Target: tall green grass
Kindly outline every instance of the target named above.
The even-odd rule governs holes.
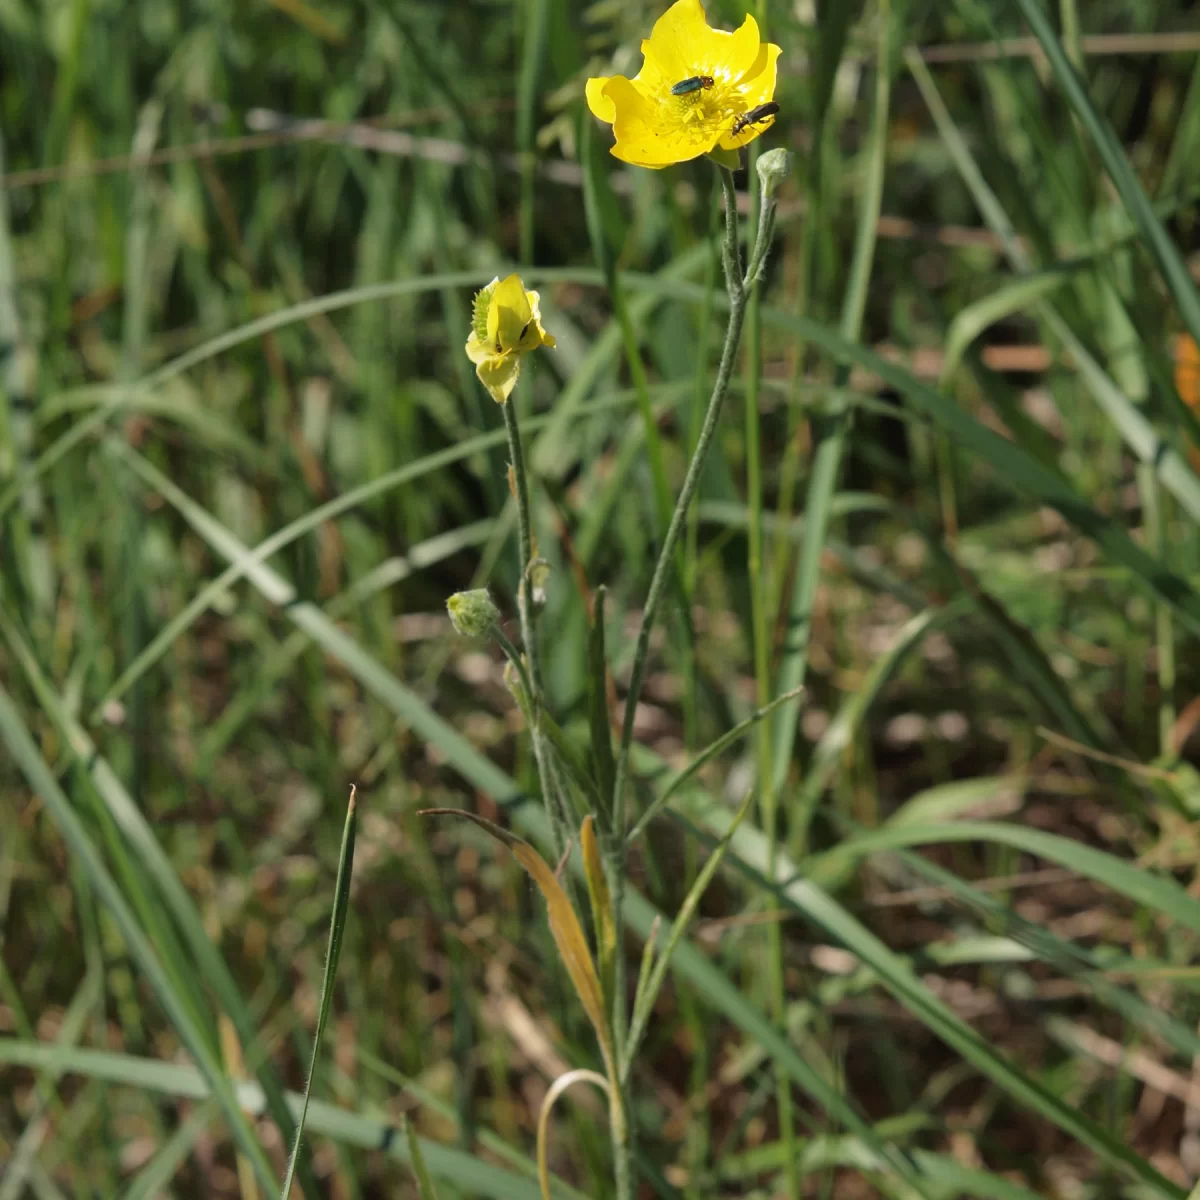
[[[723,321],[707,168],[628,173],[580,109],[586,75],[637,69],[629,55],[663,6],[634,0],[221,6],[152,2],[0,11],[0,1195],[277,1195],[313,1064],[296,1187],[306,1195],[538,1196],[535,1124],[556,1072],[599,1066],[590,1030],[555,962],[539,899],[473,827],[422,824],[417,809],[466,806],[548,847],[533,763],[495,659],[450,638],[445,595],[482,583],[516,613],[503,421],[461,357],[471,290],[512,268],[539,289],[558,347],[523,378],[520,396],[539,552],[551,563],[542,668],[564,742],[581,756],[628,683],[637,615],[697,428]],[[1194,33],[1184,3],[712,3],[727,28],[753,10],[784,51],[774,143],[798,150],[741,367],[671,578],[637,725],[631,824],[652,808],[626,900],[630,976],[658,913],[674,914],[727,834],[719,872],[673,954],[630,1075],[643,1194],[663,1196],[1184,1197],[1195,1185],[1187,1094],[1197,1042],[1193,723],[1200,607],[1200,426],[1174,384],[1174,337],[1200,331],[1195,275],[1196,50],[1116,51],[1094,35]],[[605,1195],[612,1175],[603,1109],[572,1093],[549,1122],[557,1195]],[[579,583],[604,588],[610,688],[588,690],[597,650]],[[239,143],[254,109],[344,124]],[[360,800],[354,874],[338,874],[349,785]],[[331,922],[338,928],[337,976],[325,972]],[[762,801],[730,830],[748,790]]]

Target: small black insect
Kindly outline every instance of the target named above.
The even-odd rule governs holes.
[[[672,95],[680,96],[703,90],[711,89],[714,85],[714,77],[707,75],[697,75],[683,80],[673,85],[670,90]]]
[[[736,137],[750,126],[777,115],[780,110],[780,105],[774,102],[768,102],[750,110],[737,117],[730,130],[730,137]]]

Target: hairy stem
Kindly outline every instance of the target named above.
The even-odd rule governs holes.
[[[517,505],[520,578],[518,588],[518,610],[523,648],[528,663],[530,684],[531,738],[540,785],[554,840],[553,852],[557,857],[563,853],[570,835],[565,803],[552,770],[547,746],[541,728],[541,715],[544,704],[544,684],[534,621],[533,588],[530,569],[533,556],[528,484],[515,402],[502,404],[512,472],[513,488]]]
[[[616,936],[612,1006],[612,1032],[617,1061],[622,1060],[627,1030],[623,903],[626,848],[623,841],[626,821],[625,799],[635,715],[647,664],[650,638],[673,566],[675,551],[715,435],[734,367],[744,321],[746,285],[743,277],[738,236],[736,194],[731,172],[718,167],[724,196],[725,224],[723,259],[730,302],[728,322],[720,365],[696,445],[654,568],[637,639],[617,761],[611,809],[613,816],[606,856]],[[617,1200],[632,1200],[634,1193],[632,1161],[637,1137],[632,1107],[624,1103],[624,1120],[612,1123],[611,1132]],[[619,1077],[613,1080],[614,1096],[624,1093],[624,1085]]]
[[[624,827],[626,786],[635,715],[648,659],[649,643],[670,571],[676,544],[684,526],[688,509],[696,491],[714,438],[732,374],[745,316],[745,286],[742,278],[737,226],[736,194],[731,172],[718,167],[724,193],[726,222],[723,256],[730,302],[728,323],[720,365],[695,449],[654,569],[638,634],[626,702],[613,794],[614,832],[621,833]]]

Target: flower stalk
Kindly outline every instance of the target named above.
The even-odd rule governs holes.
[[[577,752],[546,708],[546,691],[536,625],[545,563],[537,557],[524,452],[516,407],[510,402],[524,355],[555,341],[541,326],[538,295],[526,289],[517,274],[495,280],[477,294],[466,352],[481,382],[503,410],[511,466],[509,480],[517,511],[520,647],[509,640],[487,591],[458,593],[447,604],[456,628],[469,637],[491,633],[509,660],[505,678],[527,722],[556,856],[563,859],[578,829],[596,939],[597,969],[567,886],[533,848],[473,814],[462,813],[509,845],[544,894],[557,949],[597,1035],[606,1076],[582,1069],[556,1082],[552,1097],[579,1080],[595,1083],[607,1091],[615,1200],[633,1200],[636,1188],[633,1165],[637,1133],[629,1092],[639,1043],[648,1029],[656,996],[666,977],[672,953],[732,837],[736,822],[694,883],[656,962],[648,944],[631,1023],[627,1007],[624,913],[628,849],[650,814],[629,834],[628,796],[635,720],[649,661],[649,648],[735,370],[750,296],[763,271],[774,233],[777,183],[790,171],[791,155],[778,149],[757,159],[761,197],[744,264],[733,171],[741,149],[769,127],[780,107],[773,100],[779,47],[761,42],[754,17],[732,34],[708,27],[700,0],[675,0],[643,44],[644,66],[633,80],[618,76],[588,80],[587,101],[594,114],[614,127],[614,155],[636,165],[657,168],[708,154],[717,170],[725,210],[722,255],[728,301],[728,316],[719,366],[680,490],[666,525],[644,604],[615,756],[609,729],[602,592],[598,593],[589,642],[591,765]],[[549,1099],[538,1125],[540,1193],[549,1200],[547,1153]],[[665,476],[655,493],[661,517],[666,515]],[[606,271],[620,312],[615,272]],[[738,814],[739,821],[750,805],[749,795]]]
[[[695,448],[651,580],[636,643],[622,727],[613,796],[614,829],[623,830],[625,821],[625,797],[636,710],[643,684],[651,636],[666,585],[670,562],[701,478],[704,466],[715,436],[733,372],[745,317],[746,281],[742,273],[737,218],[736,192],[732,172],[717,166],[724,196],[725,230],[722,254],[729,300],[729,314],[720,364]],[[751,263],[753,271],[761,268],[762,249]]]
[[[759,231],[747,268],[743,270],[738,228],[736,191],[732,172],[717,165],[724,199],[725,227],[722,255],[730,306],[720,363],[697,441],[653,573],[639,629],[625,706],[612,798],[612,835],[606,842],[605,853],[618,951],[614,961],[612,1020],[614,1049],[618,1060],[626,1065],[619,1079],[613,1082],[614,1095],[625,1092],[636,1046],[649,1011],[643,1012],[634,1040],[630,1040],[626,1009],[626,970],[623,953],[624,916],[626,796],[636,711],[647,667],[650,640],[672,568],[673,557],[713,443],[735,367],[744,323],[748,290],[761,271],[770,246],[775,213],[774,176],[770,185],[764,173]],[[626,1101],[622,1125],[611,1127],[617,1200],[632,1200],[631,1166],[636,1134],[631,1106]]]
[[[511,477],[517,510],[520,578],[517,595],[522,644],[528,665],[528,679],[531,740],[545,806],[554,836],[554,853],[561,856],[569,842],[570,814],[541,724],[545,692],[535,625],[536,612],[533,581],[534,556],[527,477],[515,403],[504,403],[503,408],[511,466]]]

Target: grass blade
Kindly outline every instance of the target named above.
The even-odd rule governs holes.
[[[1011,0],[1022,13],[1045,54],[1053,74],[1076,117],[1091,139],[1117,192],[1140,231],[1176,303],[1185,325],[1193,338],[1200,342],[1200,299],[1183,258],[1164,227],[1111,128],[1092,103],[1085,84],[1053,30],[1039,0]]]
[[[1200,519],[1200,480],[1180,453],[1160,436],[1143,412],[1129,400],[1061,315],[1044,298],[1034,304],[1049,330],[1058,338],[1073,359],[1085,384],[1102,410],[1141,462],[1152,466],[1155,475],[1195,519]],[[985,179],[965,139],[957,129],[928,69],[916,54],[910,53],[905,58],[953,162],[990,229],[999,237],[1014,268],[1024,274],[1032,274],[1032,262],[1011,221]]]
[[[147,979],[222,1110],[234,1140],[253,1165],[261,1185],[273,1192],[276,1185],[274,1173],[263,1149],[241,1109],[209,1041],[208,1034],[195,1023],[189,1003],[179,995],[78,815],[46,764],[7,692],[0,688],[0,735],[31,787],[45,803],[70,850],[120,930],[131,955]]]
[[[710,854],[683,901],[668,932],[664,946],[643,985],[639,979],[638,1004],[633,1013],[625,1046],[621,1070],[623,1081],[627,1079],[655,1002],[665,980],[672,954],[683,935],[712,877],[718,868],[738,827],[750,809],[755,794],[752,789],[745,796],[725,834]]]
[[[808,826],[820,798],[871,705],[907,655],[930,629],[943,625],[965,611],[965,601],[940,610],[929,609],[909,620],[898,633],[888,651],[877,658],[859,687],[847,696],[836,716],[830,723],[813,753],[810,767],[792,811],[792,839],[794,844],[804,845]]]
[[[403,1121],[410,1163],[421,1200],[437,1200],[437,1192],[425,1161],[420,1144],[411,1120],[407,1118]]]
[[[631,845],[681,788],[696,776],[703,767],[749,733],[760,722],[768,717],[782,705],[798,698],[804,689],[802,687],[777,697],[764,707],[758,709],[718,738],[702,751],[684,768],[673,777],[663,790],[647,807],[632,828],[626,838],[626,843]]]
[[[601,806],[599,810],[603,829],[607,827],[610,815],[608,811],[615,775],[615,761],[613,753],[607,685],[608,673],[604,626],[606,589],[600,586],[594,592],[594,604],[587,642],[587,665],[586,669],[588,712],[592,757],[596,774],[596,786]]]
[[[369,691],[426,741],[440,749],[451,767],[472,784],[509,808],[515,821],[539,839],[549,838],[542,805],[526,802],[516,783],[336,626],[317,606],[298,600],[294,588],[267,564],[256,564],[247,571],[247,579],[269,602],[280,605],[288,618],[342,664]],[[714,1007],[761,1044],[799,1086],[827,1110],[832,1119],[866,1139],[898,1175],[924,1195],[916,1169],[902,1152],[880,1142],[869,1125],[833,1086],[801,1056],[767,1018],[694,946],[683,938],[671,961],[676,974],[689,980]],[[249,551],[226,529],[141,456],[124,450],[129,465],[170,503],[216,551],[231,561],[249,557]],[[647,936],[658,913],[643,897],[626,890],[626,914],[631,926]]]
[[[113,1052],[69,1048],[11,1037],[0,1037],[0,1063],[74,1074],[171,1096],[203,1101],[212,1095],[204,1076],[196,1068]],[[463,1191],[496,1200],[541,1200],[535,1182],[468,1154],[421,1139],[421,1149],[431,1175]],[[406,1141],[397,1125],[372,1115],[351,1111],[314,1099],[310,1104],[305,1127],[330,1139],[371,1152],[381,1152],[404,1163],[409,1161]],[[236,1084],[236,1103],[252,1115],[264,1111],[261,1089],[254,1083]],[[580,1193],[558,1183],[554,1191],[567,1200],[584,1200]],[[298,1114],[303,1098],[289,1091],[288,1103]]]
[[[85,769],[92,786],[103,803],[185,939],[204,979],[208,982],[235,1027],[243,1046],[249,1048],[256,1040],[254,1024],[247,1005],[226,962],[213,943],[192,900],[142,812],[115,771],[80,724],[76,722],[44,675],[33,653],[1,606],[0,631],[43,709],[55,725],[71,755]],[[283,1098],[282,1086],[269,1063],[260,1063],[256,1073],[267,1100],[267,1107],[286,1141],[292,1137],[292,1118]],[[319,1193],[307,1168],[302,1173],[302,1181],[313,1196]]]
[[[958,822],[890,825],[843,841],[835,848],[802,864],[802,869],[827,863],[851,863],[871,853],[903,847],[964,842],[996,842],[1054,862],[1161,913],[1194,933],[1200,933],[1200,902],[1169,877],[1156,874],[1070,838],[1012,824],[997,822],[964,821]]]
[[[791,692],[804,684],[813,606],[819,582],[821,558],[830,520],[830,506],[837,487],[852,414],[843,405],[828,417],[814,423],[813,437],[816,444],[805,504],[806,529],[790,600],[784,643],[780,649],[776,693]],[[885,172],[893,68],[892,40],[894,32],[890,0],[881,0],[879,7],[874,101],[866,160],[866,175],[859,203],[853,253],[839,328],[842,337],[849,342],[859,339],[874,256]],[[774,791],[779,791],[784,785],[792,756],[797,725],[798,703],[790,703],[774,716],[770,732]],[[835,376],[835,389],[844,388],[849,379],[849,365],[843,361]]]
[[[993,469],[1004,484],[1031,500],[1056,509],[1070,524],[1097,543],[1115,561],[1128,568],[1134,581],[1143,589],[1171,605],[1191,630],[1200,633],[1200,596],[1186,580],[1173,573],[1134,542],[1122,524],[1088,504],[1063,475],[1047,467],[1017,445],[982,424],[968,412],[900,366],[847,339],[821,323],[768,308],[763,309],[764,323],[796,334],[840,361],[852,363],[877,375],[952,438],[957,447],[976,454]],[[693,284],[672,284],[671,290],[698,303],[703,291]],[[1173,456],[1185,473],[1192,474],[1179,456],[1160,443],[1159,458],[1166,464]],[[1163,467],[1157,474],[1168,486],[1176,480]],[[1200,479],[1190,476],[1197,485],[1197,497],[1200,502]],[[656,278],[650,286],[660,288],[666,285]]]
[[[1016,1101],[1059,1127],[1128,1178],[1147,1187],[1148,1194],[1168,1200],[1180,1200],[1186,1194],[1118,1138],[1024,1072],[976,1033],[925,985],[908,964],[819,887],[795,874],[773,883],[764,873],[767,861],[765,838],[760,833],[750,838],[744,829],[734,850],[747,871],[775,893],[786,906],[812,920],[875,972],[881,984],[932,1032]],[[1146,874],[1092,850],[1085,858],[1095,867],[1095,855],[1116,865],[1113,875],[1120,878],[1134,895],[1143,897],[1147,890],[1128,879],[1129,873],[1139,876]],[[1174,885],[1174,891],[1186,898],[1200,921],[1200,904]],[[1079,850],[1089,850],[1059,838],[1053,839]],[[962,826],[948,826],[957,841]],[[719,813],[714,829],[725,823]],[[1037,833],[1017,828],[1017,835]],[[867,841],[877,836],[871,833],[858,841]],[[900,830],[887,833],[910,833],[914,830]]]
[[[339,858],[326,962],[312,1053],[292,1148],[280,1200],[288,1200],[300,1152],[303,1129],[307,1115],[322,1037],[331,1007],[337,968],[348,913],[357,821],[356,807],[356,790],[352,785],[348,804]]]

